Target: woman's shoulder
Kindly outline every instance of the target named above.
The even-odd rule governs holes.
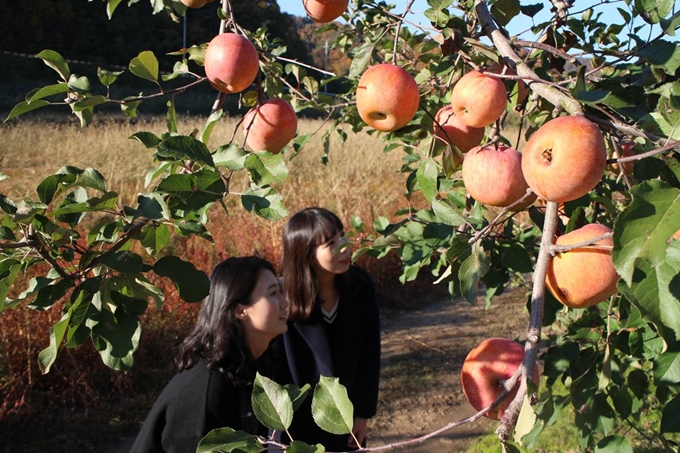
[[[367,271],[360,267],[356,265],[351,265],[347,273],[347,277],[351,284],[362,283],[366,285],[374,286],[374,282],[372,277]]]

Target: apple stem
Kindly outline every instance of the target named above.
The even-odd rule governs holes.
[[[546,212],[539,254],[533,276],[533,289],[531,298],[530,319],[530,324],[527,334],[527,340],[525,344],[525,352],[523,361],[519,368],[522,370],[522,378],[517,394],[506,410],[496,431],[500,440],[504,442],[509,439],[516,425],[523,402],[527,392],[527,381],[533,378],[535,369],[539,343],[541,336],[541,327],[543,319],[543,307],[545,292],[545,281],[549,262],[551,258],[550,249],[552,248],[558,220],[558,202],[547,202]]]

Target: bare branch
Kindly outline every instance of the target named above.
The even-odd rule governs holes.
[[[546,208],[546,213],[540,249],[533,277],[533,286],[530,315],[530,324],[527,334],[524,359],[521,366],[523,378],[520,382],[520,387],[515,397],[506,410],[496,431],[500,440],[505,441],[509,439],[516,425],[523,401],[527,393],[527,380],[533,378],[541,332],[541,327],[543,319],[543,309],[545,290],[545,282],[550,256],[549,250],[552,245],[557,226],[558,210],[558,203],[548,202]]]
[[[475,11],[486,35],[490,38],[501,55],[515,63],[517,74],[530,80],[541,80],[517,54],[510,41],[499,29],[494,22],[492,17],[489,11],[485,0],[475,0]],[[552,86],[541,83],[529,83],[530,89],[553,104],[557,108],[562,108],[571,115],[576,115],[583,116],[583,109],[579,102],[574,99],[569,95],[564,93]]]
[[[551,256],[555,256],[556,254],[566,252],[577,249],[586,247],[595,249],[612,250],[612,246],[602,245],[596,245],[596,243],[602,240],[613,237],[613,233],[604,233],[606,234],[581,242],[572,244],[564,245],[560,245],[554,244],[549,247],[549,252]]]

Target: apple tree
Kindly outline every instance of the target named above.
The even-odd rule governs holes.
[[[543,431],[571,407],[582,450],[633,451],[627,432],[634,429],[660,451],[677,451],[680,428],[680,251],[680,47],[675,36],[680,20],[673,0],[640,0],[582,6],[565,0],[522,5],[518,0],[427,0],[427,26],[412,22],[412,0],[400,12],[387,3],[362,0],[305,0],[311,16],[338,34],[334,47],[353,58],[348,74],[331,74],[281,56],[286,43],[268,38],[266,27],[247,32],[234,19],[229,0],[222,0],[218,15],[220,31],[247,38],[256,48],[258,71],[241,92],[209,78],[218,91],[203,130],[187,135],[178,132],[174,98],[209,80],[207,42],[169,51],[178,56],[172,74],[160,74],[155,54],[143,50],[128,64],[129,73],[155,84],[157,91],[113,99],[108,90],[121,74],[100,67],[95,75],[74,75],[60,53],[47,49],[37,54],[61,79],[55,84],[34,89],[10,113],[7,119],[56,104],[66,104],[85,126],[101,104],[118,104],[125,115],[136,116],[139,104],[153,97],[167,98],[167,131],[160,136],[141,130],[132,136],[153,153],[157,164],[135,206],[123,206],[99,171],[68,166],[45,178],[36,189],[37,199],[16,200],[0,196],[0,310],[28,308],[46,311],[64,299],[61,318],[52,328],[49,346],[38,355],[42,370],[48,372],[63,344],[72,348],[90,339],[107,366],[129,370],[142,330],[139,319],[150,300],[162,305],[164,294],[149,281],[150,272],[171,279],[185,301],[201,301],[208,289],[207,278],[188,261],[162,253],[170,235],[209,237],[207,210],[221,205],[224,198],[238,196],[246,209],[271,220],[287,216],[285,202],[271,185],[287,176],[286,162],[311,142],[344,141],[348,130],[381,135],[385,152],[404,153],[401,171],[408,175],[403,210],[373,218],[373,236],[358,216],[351,223],[363,246],[355,253],[383,257],[396,252],[403,263],[401,282],[414,280],[420,272],[432,272],[453,296],[488,305],[507,289],[526,290],[530,319],[521,356],[512,374],[491,383],[494,388],[475,420],[507,397],[496,433],[506,449],[532,448]],[[236,96],[241,104],[258,109],[274,98],[296,110],[315,109],[334,125],[320,136],[298,134],[283,153],[267,142],[247,147],[236,139],[210,149],[207,144],[227,96]],[[285,430],[301,394],[258,376],[259,418],[272,429]],[[226,428],[209,434],[199,451],[210,451],[224,444],[259,452],[263,441]],[[52,270],[34,277],[17,297],[7,298],[17,276],[47,262]],[[337,415],[324,429],[348,433],[351,408],[341,404],[324,409]],[[155,12],[181,17],[187,6],[176,0],[151,0]],[[234,172],[248,172],[252,185],[244,194],[230,194],[229,184]],[[532,19],[531,29],[513,36],[507,31],[523,16]],[[347,91],[330,95],[322,88],[338,78],[346,78]],[[329,393],[343,401],[342,388],[324,381],[313,392]],[[324,451],[295,441],[288,451]],[[639,414],[655,414],[659,422],[649,428]],[[121,0],[102,0],[110,17]],[[79,226],[85,217],[96,220],[87,232]],[[253,120],[239,126],[258,136]],[[543,375],[538,388],[532,378],[539,367]],[[476,373],[477,385],[493,378]],[[322,5],[338,11],[325,16]],[[186,2],[195,8],[206,2]],[[549,9],[546,21],[537,21]]]

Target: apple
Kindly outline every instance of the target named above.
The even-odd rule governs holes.
[[[634,155],[633,149],[635,145],[634,141],[626,140],[619,143],[620,150],[617,149],[612,157],[615,158],[625,157],[629,157]],[[617,174],[623,169],[624,174],[629,175],[633,174],[634,166],[634,161],[629,161],[621,164],[614,162],[609,165],[609,169],[613,172]]]
[[[436,113],[435,118],[434,132],[437,144],[447,143],[458,148],[464,154],[474,147],[478,146],[484,136],[485,128],[476,128],[470,127],[461,122],[459,118],[454,115],[453,109],[450,105],[442,108]]]
[[[530,137],[523,150],[522,167],[525,179],[537,196],[547,201],[558,202],[567,202],[578,198],[586,194],[596,186],[601,179],[605,169],[607,157],[604,139],[598,127],[585,118],[578,116],[563,116],[549,121],[542,126]]]
[[[528,97],[530,93],[530,89],[525,82],[521,79],[517,79],[516,84],[517,94],[518,92],[516,104],[519,105]],[[503,74],[504,66],[494,61],[487,69],[487,71],[498,74]],[[513,76],[516,76],[517,74],[515,70],[509,67],[505,68],[505,74]],[[514,93],[514,90],[511,92]]]
[[[254,107],[246,114],[242,123],[243,127],[245,145],[254,151],[266,150],[274,154],[279,153],[294,137],[297,131],[297,117],[293,108],[287,101],[279,98],[272,98]]]
[[[511,377],[522,363],[524,356],[524,346],[512,340],[504,338],[490,338],[483,341],[469,352],[463,363],[461,373],[461,380],[464,393],[469,402],[475,410],[480,411],[493,403],[502,392],[502,383]],[[486,414],[488,418],[498,420],[502,417],[506,409],[516,395],[518,387],[516,386],[501,402]],[[540,376],[539,369],[535,366],[533,380],[538,386]]]
[[[194,8],[195,9],[203,7],[204,5],[213,1],[215,0],[181,0],[181,2],[185,5],[190,8]]]
[[[376,130],[388,132],[402,128],[413,118],[419,106],[420,96],[418,86],[412,76],[401,67],[391,64],[384,63],[372,66],[364,72],[358,83],[356,95],[356,103],[358,112],[363,121]]]
[[[463,76],[455,85],[451,93],[451,105],[456,116],[465,124],[470,127],[483,128],[497,121],[505,110],[507,103],[507,95],[503,81],[499,79],[485,75],[478,71],[472,70]]]
[[[595,305],[616,294],[619,277],[614,266],[610,250],[586,246],[560,253],[551,259],[548,268],[546,279],[546,285],[553,295],[565,306],[573,308],[585,308]],[[580,243],[603,235],[612,231],[608,226],[593,223],[583,226],[559,237],[556,242],[557,245],[567,245]],[[613,241],[610,237],[597,242],[598,245],[613,246]]]
[[[222,33],[214,37],[210,42],[205,52],[204,63],[206,75],[213,87],[222,93],[238,93],[247,88],[256,79],[259,69],[259,56],[255,47],[246,37],[233,33]]]
[[[678,240],[680,240],[680,229],[678,230],[673,234],[672,238]]]
[[[464,156],[462,167],[462,178],[466,189],[473,198],[483,204],[500,207],[506,207],[518,200],[524,195],[529,187],[524,178],[521,166],[522,155],[515,149],[502,145],[490,145],[483,147],[475,147]],[[536,197],[532,195],[522,204],[524,208],[534,202]]]
[[[303,0],[303,5],[308,16],[316,23],[328,23],[340,17],[346,10],[348,6],[349,0]]]

